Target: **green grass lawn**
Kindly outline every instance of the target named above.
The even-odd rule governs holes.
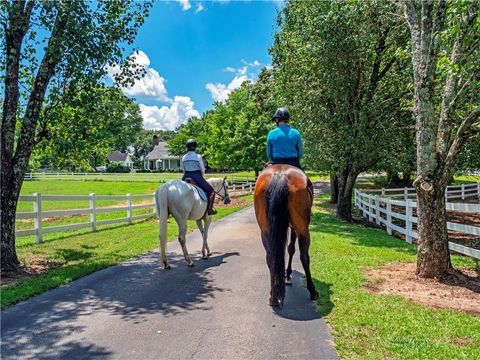
[[[136,256],[159,246],[158,237],[158,219],[135,223],[134,224],[105,228],[95,233],[86,231],[82,234],[74,235],[70,232],[53,234],[49,239],[46,235],[44,243],[36,245],[32,239],[22,238],[17,239],[17,254],[23,263],[30,264],[40,259],[52,265],[51,269],[40,275],[23,280],[13,285],[2,287],[1,292],[1,307],[4,308],[38,294],[65,284],[93,272],[113,265]],[[213,217],[215,221],[245,207],[239,206],[228,208],[218,208],[218,214]],[[170,220],[168,228],[168,240],[177,239],[178,229],[174,220]],[[195,221],[188,221],[188,232],[196,229]]]
[[[427,308],[397,296],[377,295],[368,292],[362,287],[365,282],[364,271],[371,267],[377,267],[388,262],[415,262],[416,251],[414,247],[397,238],[388,235],[385,231],[342,222],[336,219],[334,214],[327,211],[330,207],[327,194],[317,202],[311,227],[312,241],[310,250],[312,273],[321,296],[319,309],[331,326],[337,351],[343,359],[480,359],[480,318],[460,312]],[[474,266],[473,261],[463,257],[454,256],[452,260],[455,266]]]

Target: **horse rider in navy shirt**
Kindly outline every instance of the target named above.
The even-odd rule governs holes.
[[[182,165],[184,173],[182,180],[189,178],[193,179],[200,188],[205,191],[208,200],[207,213],[212,216],[218,212],[213,208],[215,197],[215,193],[213,187],[207,182],[203,176],[205,173],[205,166],[203,160],[201,156],[195,152],[197,146],[197,142],[193,139],[189,139],[186,144],[188,151],[182,158]]]
[[[300,162],[300,158],[303,157],[303,142],[299,131],[290,127],[289,123],[290,117],[288,110],[285,108],[278,108],[273,117],[272,120],[276,122],[277,127],[269,132],[267,138],[267,154],[270,164],[286,164],[294,166],[301,169]]]

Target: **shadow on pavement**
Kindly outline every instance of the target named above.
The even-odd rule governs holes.
[[[320,281],[316,279],[313,279],[316,288],[320,295],[318,302],[310,300],[309,293],[306,288],[305,279],[303,273],[293,270],[292,276],[293,280],[293,284],[286,287],[286,294],[283,306],[281,307],[273,308],[273,310],[278,316],[292,320],[299,321],[308,321],[318,319],[330,312],[334,306],[330,299],[331,293],[331,285]]]
[[[159,313],[165,316],[173,316],[183,312],[195,309],[207,309],[204,304],[206,300],[215,296],[213,292],[225,290],[212,285],[209,275],[210,270],[225,263],[225,259],[231,256],[239,256],[237,252],[212,255],[208,260],[200,260],[197,255],[194,268],[187,268],[184,258],[172,253],[168,254],[172,266],[172,270],[162,270],[159,264],[158,253],[149,253],[135,260],[124,263],[116,267],[107,269],[88,276],[61,288],[52,291],[24,304],[17,305],[16,316],[9,316],[8,311],[2,312],[2,358],[15,359],[27,359],[108,358],[111,353],[106,349],[84,341],[78,342],[59,343],[59,339],[73,333],[83,332],[88,326],[81,323],[90,314],[97,316],[114,315],[125,321],[136,323],[147,321],[147,314]]]

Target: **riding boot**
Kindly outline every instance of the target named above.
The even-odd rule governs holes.
[[[215,197],[215,193],[213,192],[210,196],[208,200],[207,211],[208,215],[214,215],[218,212],[213,208]]]

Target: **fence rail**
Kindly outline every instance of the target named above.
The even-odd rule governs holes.
[[[155,203],[154,194],[98,195],[94,193],[87,195],[43,195],[39,193],[31,195],[23,195],[19,197],[19,202],[33,202],[33,211],[23,212],[16,212],[16,220],[29,220],[33,219],[34,227],[30,229],[16,230],[16,237],[29,236],[35,235],[35,240],[38,244],[43,241],[43,234],[86,228],[96,231],[98,225],[106,225],[126,222],[131,224],[134,221],[151,217],[155,215]],[[57,210],[43,210],[42,205],[44,201],[69,201],[73,202],[82,201],[89,201],[89,206],[84,208]],[[75,216],[84,216],[89,214],[90,218],[88,222],[84,222],[64,225],[44,227],[44,220],[52,217]],[[235,182],[228,186],[230,195],[235,196],[248,194],[253,192],[255,184],[251,182]],[[126,216],[121,218],[97,220],[97,214],[113,213],[111,212],[125,212]],[[123,204],[116,206],[111,206],[99,207],[97,202],[106,200],[124,201],[127,204]],[[152,208],[152,212],[145,214],[137,215],[133,215],[133,211]],[[133,200],[149,200],[153,200],[147,203],[137,204],[132,203]]]
[[[26,173],[24,177],[25,181],[34,180],[85,180],[102,179],[108,181],[124,180],[131,181],[163,182],[181,177],[181,173],[171,173],[167,172],[163,173],[125,173],[87,172],[35,172],[33,173]],[[207,173],[206,177],[218,176],[219,177],[226,177],[229,183],[254,182],[256,177],[247,175],[212,173]]]
[[[354,201],[355,205],[361,212],[363,217],[368,218],[369,222],[374,222],[378,225],[384,225],[387,231],[390,235],[395,231],[405,236],[407,242],[412,243],[414,239],[418,239],[418,233],[412,228],[418,223],[418,218],[413,215],[413,210],[417,208],[417,202],[412,199],[412,189],[407,188],[403,189],[391,189],[359,190],[355,189],[354,196]],[[480,183],[456,186],[450,186],[447,188],[446,195],[447,200],[454,199],[464,199],[474,197],[480,197]],[[480,236],[480,227],[451,222],[447,222],[447,226],[448,230],[454,231],[477,236]],[[471,213],[480,213],[480,204],[468,204],[447,202],[446,206],[447,210]],[[453,242],[449,242],[449,248],[454,251],[480,260],[480,250],[467,247]],[[403,200],[395,200],[394,196],[403,198]]]

